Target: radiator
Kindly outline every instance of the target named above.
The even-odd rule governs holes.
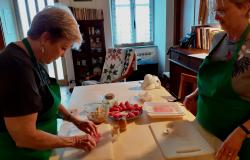
[[[137,56],[137,65],[152,64],[158,63],[157,47],[158,46],[149,46],[151,47],[147,47],[135,48],[135,52]]]

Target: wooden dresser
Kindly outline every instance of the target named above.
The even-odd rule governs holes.
[[[173,96],[177,97],[178,95],[180,81],[180,77],[181,73],[184,73],[196,76],[198,72],[199,68],[199,67],[207,54],[208,54],[208,50],[194,49],[193,48],[185,49],[177,47],[172,47],[169,52],[170,54],[169,58],[170,64],[170,92]]]

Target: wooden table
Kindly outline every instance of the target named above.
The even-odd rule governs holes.
[[[118,136],[118,140],[112,142],[114,158],[116,160],[163,160],[164,158],[160,150],[155,141],[149,128],[149,125],[153,123],[159,122],[161,120],[153,120],[148,117],[144,111],[142,117],[132,122],[127,125],[127,131],[123,132]],[[101,102],[102,96],[106,94],[111,92],[115,94],[115,96],[119,102],[123,102],[128,101],[131,103],[138,103],[138,94],[143,91],[140,86],[139,81],[134,81],[132,82],[124,82],[118,83],[104,84],[85,86],[75,87],[71,97],[70,104],[70,109],[75,111],[81,106],[91,103]],[[159,89],[148,90],[149,93],[153,95],[153,101],[158,102],[166,102],[167,98],[171,96],[163,87]],[[68,135],[69,131],[73,126],[69,122],[64,122],[59,133],[61,135]],[[215,141],[214,137],[203,131],[201,132],[212,144],[215,149],[218,147],[218,143],[213,142]],[[65,149],[60,149],[56,151],[56,155],[51,159],[65,159],[62,152],[65,152]],[[183,118],[185,120],[194,121],[195,117],[189,112],[185,110],[186,114]],[[195,124],[199,130],[200,130],[199,125]],[[86,159],[84,158],[79,158],[80,159]],[[163,120],[166,121],[166,119]]]

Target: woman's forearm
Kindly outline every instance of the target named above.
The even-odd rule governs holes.
[[[246,121],[243,125],[250,131],[250,119]]]
[[[195,91],[194,90],[191,94],[194,96],[198,96],[198,88],[196,88]]]
[[[73,147],[74,145],[74,137],[64,137],[55,135],[39,130],[38,130],[33,133],[23,137],[20,141],[20,138],[19,141],[16,141],[16,145],[19,147],[34,149],[39,150],[43,150],[56,148],[69,147]]]
[[[58,108],[59,113],[61,114],[64,120],[74,123],[76,123],[77,120],[75,116],[73,116],[61,103],[60,106]]]
[[[235,129],[238,130],[239,136],[244,139],[248,136],[249,136],[249,133],[247,132],[250,132],[250,120],[247,120],[246,122],[240,125]]]
[[[56,148],[65,147],[75,147],[78,143],[77,139],[79,139],[79,136],[66,137],[54,135],[43,131],[36,128],[36,124],[37,118],[38,113],[34,113],[32,114],[15,117],[4,117],[5,124],[8,131],[13,140],[18,147],[35,149],[40,150]],[[86,142],[84,141],[79,141],[82,142]]]
[[[242,124],[249,132],[250,130],[250,119],[248,120],[244,123]],[[247,134],[247,133],[248,132],[244,131],[247,136],[250,136],[248,135]]]

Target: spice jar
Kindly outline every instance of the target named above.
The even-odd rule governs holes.
[[[122,117],[119,121],[120,132],[122,132],[126,130],[127,122],[125,117]]]
[[[112,127],[112,141],[117,141],[118,140],[119,132],[120,134],[119,129],[120,128],[118,124],[113,124]]]

